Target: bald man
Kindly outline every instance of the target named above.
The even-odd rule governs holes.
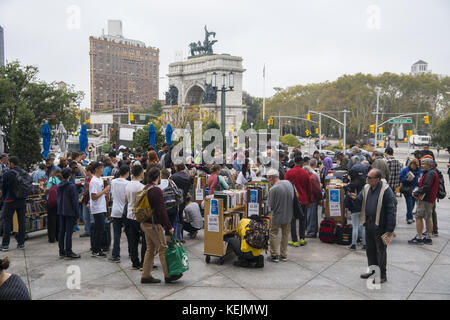
[[[386,180],[382,179],[382,172],[378,169],[372,169],[367,175],[366,179],[367,183],[359,194],[349,193],[349,196],[354,200],[356,204],[361,206],[361,225],[366,226],[366,252],[369,266],[378,266],[381,274],[381,283],[387,282],[386,270],[387,262],[386,245],[382,239],[382,235],[386,234],[391,237],[396,225],[396,221],[397,201],[395,195]],[[361,274],[361,279],[367,279],[371,277],[374,272],[372,271],[367,273]]]

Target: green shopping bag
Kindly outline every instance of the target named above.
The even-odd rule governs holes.
[[[189,260],[188,255],[183,245],[172,236],[171,240],[166,244],[168,244],[168,248],[166,252],[166,259],[168,270],[170,275],[178,275],[188,270],[189,268]]]

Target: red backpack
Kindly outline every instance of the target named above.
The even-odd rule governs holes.
[[[325,218],[320,224],[319,234],[319,238],[322,242],[329,243],[335,243],[336,239],[336,223],[333,219],[327,218]]]
[[[55,208],[57,205],[57,185],[55,184],[54,183],[50,189],[49,188],[47,204],[48,208]]]

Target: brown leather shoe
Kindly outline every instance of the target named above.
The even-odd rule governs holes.
[[[141,278],[141,284],[152,284],[161,283],[161,280],[159,279],[153,278],[154,277],[150,278]]]

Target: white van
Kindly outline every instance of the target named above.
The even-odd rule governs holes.
[[[413,146],[422,146],[426,144],[430,144],[431,140],[431,136],[412,135],[409,139],[409,144]]]

